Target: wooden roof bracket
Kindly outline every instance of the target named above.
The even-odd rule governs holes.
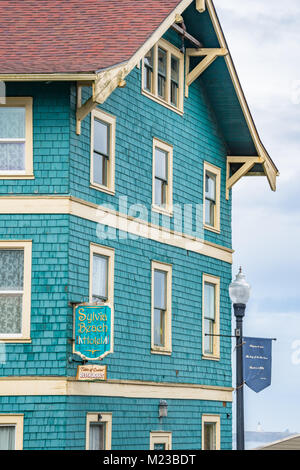
[[[77,82],[77,98],[76,121],[76,134],[80,136],[81,130],[81,122],[98,104],[102,104],[110,95],[114,89],[118,87],[122,88],[126,86],[125,76],[128,74],[127,65],[123,65],[98,73],[95,81],[88,85],[92,85],[92,96],[82,105],[82,87],[87,85],[83,82]]]
[[[251,157],[253,156],[228,156],[227,159],[226,182],[226,199],[229,200],[229,192],[232,187],[244,176],[251,170],[256,163],[264,164],[264,160],[258,156]],[[242,165],[232,176],[230,171],[232,163],[242,163]]]
[[[206,9],[205,0],[196,0],[196,8],[198,12],[203,13],[205,10]]]
[[[186,65],[185,96],[188,97],[188,93],[189,87],[209,66],[213,63],[216,58],[221,56],[225,56],[230,52],[225,48],[200,48],[196,49],[186,48]],[[190,57],[204,57],[202,61],[194,67],[194,69],[190,72]]]

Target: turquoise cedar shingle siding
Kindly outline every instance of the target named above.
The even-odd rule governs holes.
[[[80,450],[85,448],[86,412],[113,412],[112,431],[112,450],[149,450],[150,431],[156,431],[161,428],[158,418],[158,399],[135,399],[112,397],[75,397],[53,396],[30,397],[0,397],[0,405],[1,413],[24,413],[24,450]],[[172,449],[191,449],[195,450],[201,448],[201,415],[207,413],[221,415],[221,449],[231,449],[232,436],[231,425],[231,406],[229,402],[225,408],[222,403],[210,401],[184,400],[169,400],[168,416],[165,420],[164,429],[173,431],[172,438]]]
[[[103,360],[101,364],[107,364],[109,378],[231,386],[231,338],[221,338],[221,361],[202,361],[201,356],[201,322],[202,272],[221,276],[221,308],[220,333],[231,333],[231,312],[228,294],[228,285],[231,279],[231,266],[224,262],[145,239],[121,241],[99,240],[96,235],[96,224],[73,216],[61,215],[12,215],[0,217],[0,239],[33,239],[33,255],[31,330],[32,344],[6,344],[6,363],[0,365],[0,374],[4,376],[21,375],[54,375],[75,377],[77,364],[67,361],[72,351],[68,338],[72,337],[72,311],[68,301],[88,301],[89,243],[95,242],[115,248],[115,310],[114,353]],[[1,194],[70,194],[97,204],[116,203],[119,195],[128,195],[128,204],[143,203],[150,208],[152,196],[152,137],[158,137],[174,146],[174,203],[203,204],[203,160],[221,167],[221,234],[205,232],[205,239],[231,248],[231,201],[225,201],[225,164],[226,148],[200,79],[190,87],[189,99],[185,101],[185,113],[182,117],[140,94],[140,71],[136,67],[127,78],[127,88],[116,90],[101,108],[117,117],[116,172],[116,197],[90,188],[90,116],[83,121],[81,136],[75,134],[75,87],[71,84],[7,84],[7,96],[33,96],[34,116],[34,180],[2,181]],[[87,411],[113,411],[112,448],[126,449],[149,448],[149,431],[157,429],[157,400],[145,399],[134,400],[97,397],[0,397],[0,412],[24,412],[24,448],[84,448],[85,436],[85,415]],[[217,413],[221,415],[221,435],[222,449],[231,447],[231,406],[216,402],[169,400],[168,430],[173,431],[173,449],[201,448],[201,413]],[[172,356],[150,355],[150,305],[151,287],[150,263],[152,259],[173,264],[172,341]],[[129,427],[127,413],[130,406],[134,412]]]
[[[90,147],[90,115],[82,123],[80,137],[75,134],[75,119],[71,120],[71,143],[70,191],[73,195],[97,204],[110,203],[118,210],[118,197],[128,195],[128,207],[133,204],[140,203],[147,207],[149,216],[151,215],[152,189],[152,145],[153,136],[173,145],[173,204],[193,204],[194,208],[192,229],[195,230],[195,205],[203,203],[203,164],[204,160],[221,168],[221,234],[216,234],[209,231],[201,234],[206,240],[231,248],[231,200],[227,201],[225,197],[227,150],[201,80],[194,81],[189,91],[189,98],[184,100],[184,115],[181,116],[141,94],[141,70],[136,67],[126,79],[127,85],[124,89],[116,89],[100,108],[117,117],[116,138],[116,196],[111,196],[89,187],[90,183],[89,151]],[[177,47],[181,45],[177,34],[171,30],[163,37]],[[72,87],[72,104],[73,116],[75,115],[76,89]],[[165,224],[161,215],[152,213],[154,223]],[[83,102],[89,96],[83,93]],[[186,227],[186,233],[190,233],[189,227]],[[173,218],[169,227],[173,228]],[[164,218],[169,222],[170,218]]]
[[[68,339],[72,338],[72,309],[67,302],[88,302],[89,288],[89,242],[99,243],[115,248],[115,340],[114,353],[101,362],[109,366],[109,378],[167,382],[199,383],[209,385],[231,386],[230,352],[231,338],[221,338],[221,361],[202,361],[201,312],[202,284],[202,272],[221,276],[220,317],[220,334],[231,334],[231,312],[227,294],[231,276],[231,267],[227,263],[146,239],[100,241],[96,235],[96,223],[66,215],[12,215],[0,217],[1,239],[32,239],[32,277],[31,344],[6,344],[6,363],[0,365],[0,376],[21,375],[76,375],[76,363],[69,364],[68,359],[72,352]],[[151,355],[150,350],[151,272],[150,264],[152,259],[172,264],[172,292],[172,356]]]

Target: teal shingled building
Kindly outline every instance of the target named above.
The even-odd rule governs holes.
[[[251,174],[267,176],[271,189],[275,190],[277,170],[261,142],[246,103],[212,1],[128,1],[120,11],[120,1],[85,1],[78,16],[77,1],[37,4],[26,0],[0,12],[4,22],[21,13],[18,8],[24,7],[24,22],[14,32],[13,25],[4,32],[12,38],[0,59],[0,78],[4,92],[0,102],[0,449],[124,449],[232,449],[231,307],[227,289],[232,278],[231,214],[231,188],[241,177]],[[74,311],[79,304],[110,307],[109,354],[102,356],[91,341],[91,358],[74,353]],[[90,341],[88,327],[84,341]]]

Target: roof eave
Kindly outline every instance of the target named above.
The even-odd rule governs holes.
[[[18,73],[0,74],[0,81],[8,82],[11,81],[72,81],[95,81],[97,77],[97,73],[93,72],[81,72],[83,73],[77,72],[79,73],[32,73],[34,74],[28,73]]]
[[[258,154],[258,157],[262,158],[262,165],[270,186],[273,191],[276,191],[276,177],[279,176],[279,172],[276,166],[261,142],[260,138],[253,119],[240,82],[226,41],[219,19],[212,0],[206,0],[207,9],[221,48],[226,48],[229,52],[224,58],[236,92],[237,96],[254,144]]]

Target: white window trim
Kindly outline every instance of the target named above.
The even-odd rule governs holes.
[[[184,54],[181,53],[179,49],[164,39],[160,39],[153,47],[153,92],[148,92],[150,91],[144,89],[144,58],[142,61],[141,74],[142,72],[142,94],[146,96],[160,104],[176,112],[181,115],[183,114],[184,90]],[[164,100],[158,96],[157,91],[157,55],[158,47],[160,47],[167,51],[167,73],[166,80],[167,92],[168,100]],[[179,76],[178,99],[178,106],[176,107],[170,103],[170,99],[169,86],[170,88],[171,58],[171,54],[176,57],[179,61]]]
[[[33,168],[33,113],[32,109],[33,101],[32,97],[6,97],[5,104],[0,104],[0,107],[24,107],[25,109],[25,170],[14,170],[6,171],[0,170],[0,179],[34,179]]]
[[[24,415],[22,414],[0,414],[0,427],[6,425],[11,426],[15,426],[15,450],[23,450],[23,431]]]
[[[212,423],[216,424],[216,450],[220,450],[221,448],[221,430],[220,419],[220,415],[215,415],[206,414],[202,415],[202,447],[201,447],[203,451],[204,447],[204,424],[207,423]]]
[[[90,159],[90,186],[95,189],[110,194],[115,195],[115,154],[116,132],[116,117],[109,114],[99,109],[94,109],[91,113],[91,135],[90,146],[91,150]],[[107,186],[101,185],[93,180],[94,171],[93,173],[94,157],[94,122],[95,118],[100,120],[104,122],[109,125],[110,129],[110,140],[109,157],[109,161],[107,171]]]
[[[168,264],[156,261],[152,261],[151,264],[151,354],[157,354],[170,355],[172,352],[172,266]],[[165,324],[165,346],[161,347],[154,344],[154,270],[159,270],[167,273],[167,286],[166,290],[167,298],[167,306]]]
[[[161,443],[166,445],[166,449],[164,450],[172,450],[172,432],[158,431],[154,432],[150,432],[150,450],[154,450],[154,447],[156,443],[161,444]]]
[[[212,231],[216,233],[220,233],[220,193],[221,173],[221,169],[207,162],[204,162],[203,179],[203,219],[204,229]],[[214,226],[206,224],[205,219],[205,192],[206,172],[213,174],[216,178],[216,194],[215,217],[215,222]]]
[[[30,331],[31,309],[31,286],[32,264],[32,241],[30,240],[15,241],[11,240],[7,240],[3,241],[0,241],[0,249],[24,249],[24,274],[23,297],[22,313],[21,330],[20,334],[0,334],[0,342],[5,342],[9,343],[22,342],[30,341]]]
[[[93,273],[93,255],[96,254],[102,256],[108,257],[108,275],[107,279],[108,285],[108,290],[107,294],[108,296],[107,301],[102,305],[108,305],[111,309],[111,347],[110,352],[113,352],[114,348],[114,258],[115,254],[114,249],[92,243],[90,243],[90,258],[89,281],[89,301],[92,302],[93,286],[92,287]]]
[[[87,413],[86,420],[86,450],[89,450],[89,437],[90,423],[96,422],[100,422],[98,420],[98,416],[101,415],[102,417],[100,423],[106,422],[105,450],[111,450],[112,428],[112,413],[110,413],[104,412],[106,413],[98,412],[94,412],[92,413]]]
[[[203,273],[202,282],[202,358],[210,360],[220,360],[220,337],[218,336],[213,336],[213,354],[205,353],[204,344],[205,339],[204,320],[204,300],[205,302],[204,295],[205,290],[204,287],[205,283],[209,283],[215,285],[215,319],[214,334],[219,335],[220,331],[220,278],[215,276],[210,275]]]
[[[152,210],[161,214],[169,216],[173,216],[173,146],[157,138],[153,138],[153,144],[152,155],[153,153],[152,164]],[[155,204],[155,149],[158,148],[166,152],[168,156],[168,160],[167,164],[168,170],[167,179],[168,177],[168,183],[166,191],[166,197],[167,199],[165,208]]]

